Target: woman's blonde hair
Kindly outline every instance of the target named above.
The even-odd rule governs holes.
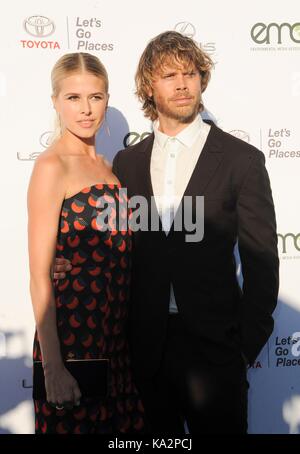
[[[55,64],[52,70],[51,74],[52,96],[57,97],[60,91],[61,81],[72,74],[80,72],[86,72],[102,79],[104,83],[106,93],[108,93],[109,86],[108,75],[104,66],[97,57],[88,53],[78,52],[74,53],[69,53],[62,56]],[[53,135],[51,139],[52,143],[60,137],[62,133],[62,127],[59,116],[57,114],[55,127]]]
[[[167,63],[181,65],[183,64],[188,67],[194,66],[198,70],[201,77],[201,90],[203,93],[208,84],[210,77],[213,63],[210,57],[190,38],[174,31],[167,31],[153,38],[149,43],[141,56],[135,78],[136,86],[136,93],[139,99],[142,103],[142,107],[145,116],[149,118],[153,121],[158,118],[157,110],[152,96],[149,96],[149,91],[152,91],[152,85],[154,78],[154,74],[160,71]],[[199,111],[203,111],[203,105],[201,102],[199,106]]]

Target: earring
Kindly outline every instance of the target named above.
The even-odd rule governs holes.
[[[107,121],[106,115],[106,111],[105,113],[105,119],[104,119],[106,131],[109,137],[111,136],[109,125]]]

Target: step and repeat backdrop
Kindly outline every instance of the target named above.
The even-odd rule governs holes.
[[[171,0],[142,2],[138,1],[66,0],[59,2],[11,0],[2,6],[0,37],[0,126],[1,130],[0,201],[1,284],[0,309],[0,433],[34,433],[32,399],[32,362],[31,358],[34,324],[29,292],[29,276],[27,250],[27,220],[26,197],[27,187],[35,158],[48,147],[54,123],[54,113],[51,101],[50,71],[57,59],[67,52],[84,51],[97,55],[108,69],[110,83],[110,105],[106,120],[97,137],[97,150],[111,160],[118,150],[138,142],[151,132],[151,124],[144,118],[134,92],[134,76],[140,54],[151,38],[166,30],[176,30],[193,38],[212,58],[215,64],[212,78],[204,95],[205,117],[213,120],[224,130],[256,146],[264,152],[271,181],[277,216],[281,283],[278,305],[275,311],[275,329],[268,343],[249,372],[249,433],[300,433],[300,307],[299,280],[300,272],[300,138],[299,115],[300,89],[300,6],[298,0],[285,2],[249,0],[242,3],[236,0],[206,2],[202,0]]]

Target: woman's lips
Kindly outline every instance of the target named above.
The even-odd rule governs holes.
[[[82,120],[77,123],[79,123],[81,127],[85,128],[89,128],[93,125],[94,121],[95,120]]]

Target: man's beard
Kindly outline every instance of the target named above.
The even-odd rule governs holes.
[[[201,101],[201,96],[192,104],[187,106],[182,106],[171,108],[169,106],[164,100],[162,101],[159,99],[154,99],[157,111],[158,111],[166,117],[171,119],[176,120],[183,124],[188,124],[192,122],[195,118],[199,112],[199,109]]]

